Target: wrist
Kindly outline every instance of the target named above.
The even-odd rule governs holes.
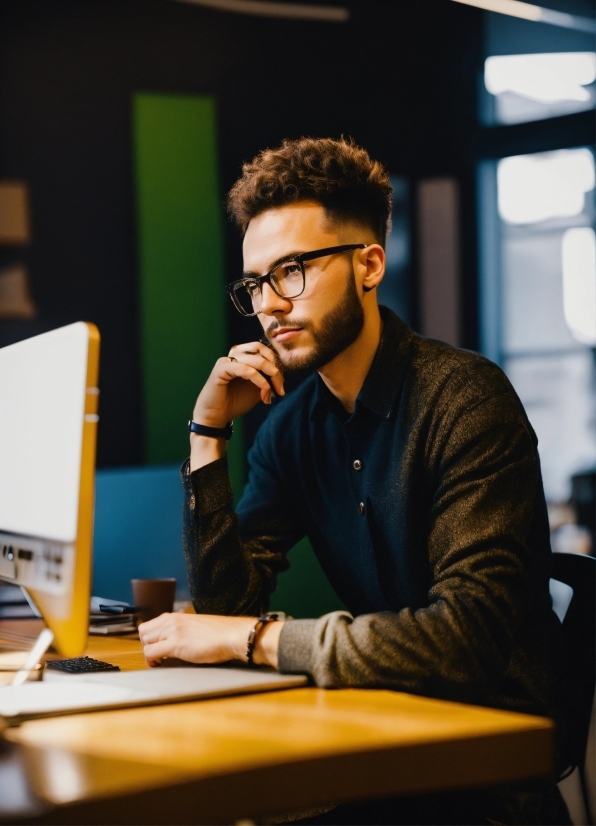
[[[283,621],[273,621],[264,626],[258,634],[252,655],[252,662],[256,665],[267,665],[277,668],[278,657],[277,653],[279,637],[284,623]],[[230,642],[230,651],[232,658],[243,662],[247,662],[247,646],[249,638],[257,620],[255,617],[237,617],[235,629]]]
[[[233,434],[233,422],[229,422],[224,428],[218,428],[198,423],[192,419],[188,423],[188,430],[192,433],[213,438],[222,438],[229,440]]]
[[[284,623],[284,621],[276,621],[268,624],[263,630],[259,636],[253,652],[253,663],[256,665],[268,665],[277,669],[278,665],[278,654],[279,640]]]
[[[224,429],[230,424],[230,420],[228,419],[221,420],[219,416],[213,416],[199,409],[194,408],[191,421],[195,422],[197,424],[211,428]]]
[[[221,458],[226,454],[228,441],[223,438],[214,438],[192,433],[190,435],[190,471],[192,472],[203,466]]]
[[[237,617],[236,622],[235,630],[230,643],[230,647],[232,659],[239,660],[246,662],[247,641],[256,621],[254,617]]]

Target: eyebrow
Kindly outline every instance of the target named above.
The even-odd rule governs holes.
[[[307,251],[301,252],[295,251],[284,255],[274,261],[266,272],[265,275],[269,273],[276,267],[283,263],[291,260]],[[247,272],[243,272],[243,278],[259,278],[263,276],[259,273],[253,272],[252,270]]]

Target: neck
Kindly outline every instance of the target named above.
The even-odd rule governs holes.
[[[320,370],[319,374],[329,390],[337,398],[348,413],[353,413],[355,408],[355,402],[369,370],[379,345],[383,323],[381,319],[377,302],[365,314],[365,322],[361,333],[354,342],[334,359]]]

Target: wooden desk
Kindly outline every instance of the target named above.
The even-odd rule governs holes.
[[[236,820],[358,798],[460,788],[548,775],[551,770],[552,723],[545,719],[438,701],[390,691],[304,688],[257,695],[78,715],[29,722],[8,732],[9,739],[16,744],[31,787],[39,799],[57,808],[35,816],[35,823],[232,823]],[[133,670],[144,665],[138,640],[91,638],[88,654]]]

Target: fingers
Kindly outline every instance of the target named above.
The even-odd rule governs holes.
[[[166,658],[176,656],[173,641],[169,639],[168,639],[145,645],[143,651],[146,661],[149,666],[154,666],[161,665]]]
[[[185,615],[173,613],[164,613],[158,617],[145,623],[139,624],[139,635],[143,648],[143,652],[148,665],[152,666],[161,664],[166,657],[179,657],[187,623],[184,622]]]
[[[161,638],[161,634],[166,630],[171,621],[173,615],[170,613],[164,613],[159,616],[146,622],[139,624],[138,628],[139,638],[143,644],[157,641]]]
[[[285,394],[283,375],[279,368],[275,353],[268,347],[260,342],[255,342],[236,346],[230,350],[228,358],[233,359],[237,362],[247,364],[271,379],[271,384],[276,393],[281,396]]]
[[[271,348],[259,341],[255,341],[233,346],[230,350],[228,355],[237,358],[241,355],[259,355],[276,365],[276,355]]]
[[[223,364],[220,365],[222,369],[222,377],[227,383],[237,378],[241,378],[254,384],[260,391],[261,400],[266,404],[270,404],[272,399],[273,393],[272,389],[265,375],[256,368],[242,361],[230,361],[228,357],[220,360]]]
[[[259,372],[270,379],[269,383],[278,395],[284,395],[285,391],[284,388],[283,377],[277,366],[258,354],[254,355],[250,354],[243,354],[238,357],[238,363],[243,363],[251,366]]]

